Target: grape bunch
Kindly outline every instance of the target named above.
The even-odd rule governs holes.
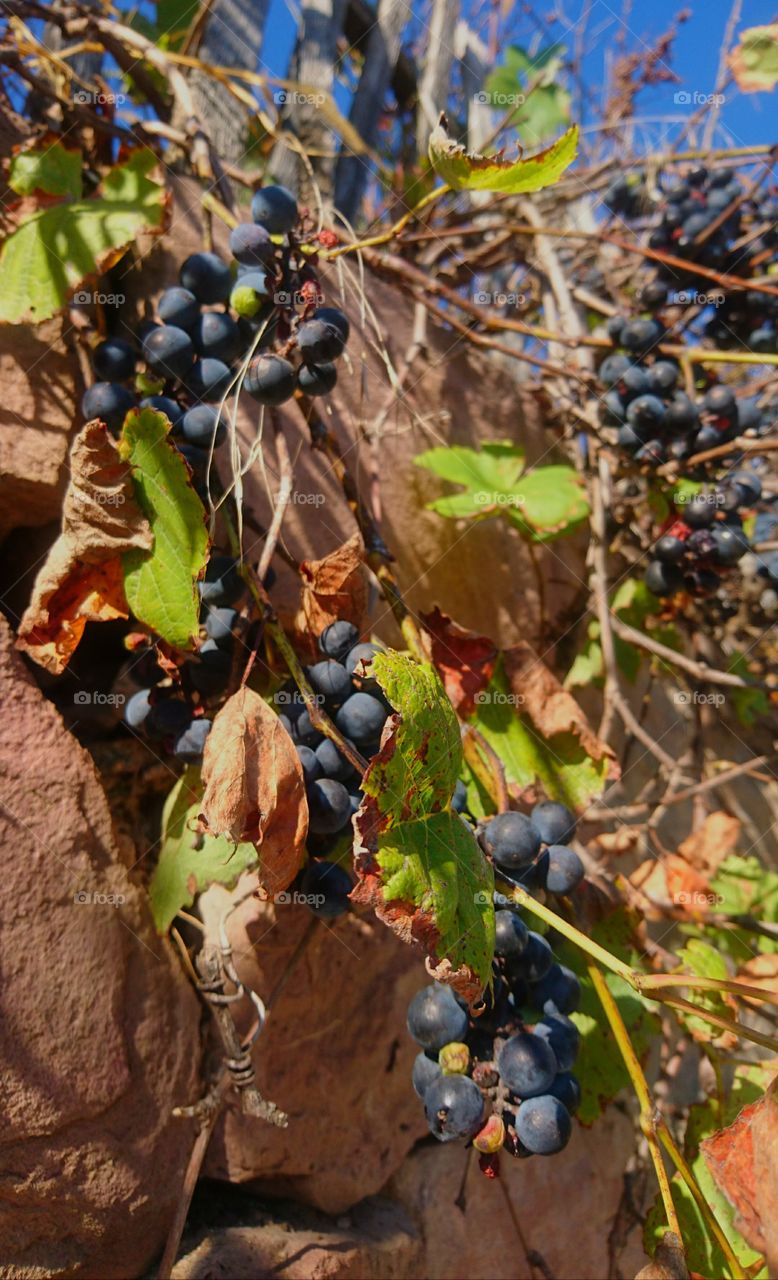
[[[662,339],[664,331],[658,320],[651,318],[626,319],[620,316],[608,321],[608,330],[615,344],[623,350],[607,356],[600,366],[597,376],[605,389],[599,408],[600,421],[606,426],[616,428],[618,445],[639,463],[655,466],[670,460],[682,461],[697,453],[712,449],[741,435],[761,436],[771,430],[774,419],[772,411],[762,411],[753,398],[738,400],[730,387],[717,383],[710,385],[698,403],[680,387],[681,371],[678,363],[659,354],[648,355]]]
[[[308,854],[309,860],[294,886],[306,899],[311,910],[320,917],[334,918],[346,911],[352,883],[349,873],[333,859],[347,836],[350,856],[352,820],[363,798],[360,773],[329,739],[315,728],[300,694],[291,686],[274,695],[280,720],[294,741],[303,770],[309,814]],[[338,620],[329,625],[317,639],[322,659],[305,669],[310,685],[343,736],[367,759],[377,753],[390,707],[375,679],[366,672],[370,662],[381,647],[372,643],[360,643],[358,628],[348,621]]]
[[[581,993],[577,975],[556,961],[546,937],[529,930],[519,910],[500,894],[495,894],[495,949],[490,986],[481,1011],[472,1016],[449,987],[434,983],[417,992],[408,1009],[408,1031],[420,1047],[413,1069],[413,1087],[423,1102],[431,1133],[441,1141],[460,1139],[474,1142],[485,1174],[495,1175],[500,1148],[516,1157],[560,1152],[570,1139],[573,1116],[580,1102],[580,1088],[572,1072],[579,1046],[579,1032],[569,1015],[577,1010]],[[496,816],[477,828],[478,839],[502,880],[561,896],[575,891],[585,872],[579,856],[566,844],[575,834],[575,817],[567,807],[556,802],[541,802],[527,815],[512,810]]]
[[[91,356],[96,382],[85,391],[81,407],[85,419],[100,418],[113,433],[118,433],[128,411],[138,406],[157,409],[169,418],[172,438],[190,462],[196,483],[202,483],[211,449],[226,440],[227,422],[220,406],[243,374],[242,389],[261,406],[280,406],[299,392],[311,397],[329,393],[337,382],[336,360],[342,355],[349,337],[349,320],[339,309],[323,306],[313,253],[301,251],[302,220],[294,196],[283,187],[265,187],[254,193],[251,222],[237,225],[229,237],[234,263],[230,265],[214,252],[191,254],[181,266],[178,283],[164,290],[156,302],[156,318],[141,326],[135,342],[110,336],[95,347]]]
[[[750,542],[743,526],[743,512],[751,509],[761,496],[761,480],[752,470],[734,471],[715,486],[702,490],[685,502],[676,499],[676,512],[652,548],[652,558],[645,573],[645,583],[656,596],[665,598],[685,590],[693,595],[712,596],[718,590],[722,576],[749,552]]]

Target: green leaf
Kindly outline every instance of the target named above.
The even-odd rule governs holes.
[[[493,873],[470,827],[449,806],[463,763],[460,730],[456,717],[435,669],[392,651],[375,656],[370,669],[400,718],[363,778],[364,800],[356,819],[356,866],[361,880],[353,896],[374,906],[378,915],[407,940],[420,939],[437,961],[439,974],[473,1001],[490,979],[494,947]]]
[[[502,514],[517,526],[521,535],[533,541],[544,542],[569,532],[588,517],[589,510],[587,498],[573,469],[563,465],[534,468],[525,473],[524,450],[507,442],[494,442],[476,450],[461,446],[435,448],[419,455],[414,460],[416,464],[447,480],[465,486],[466,492],[435,499],[427,507],[448,518],[479,517]]]
[[[738,1065],[732,1088],[721,1107],[717,1098],[691,1107],[685,1138],[685,1154],[699,1188],[742,1266],[749,1269],[761,1256],[748,1245],[734,1225],[735,1210],[723,1194],[712,1176],[700,1147],[702,1139],[731,1123],[742,1108],[761,1097],[774,1072],[755,1064],[751,1066]],[[732,1275],[725,1258],[686,1185],[676,1172],[670,1183],[691,1273],[722,1280]],[[667,1228],[661,1197],[659,1195],[643,1226],[646,1250],[652,1255]],[[751,1274],[755,1280],[770,1275],[766,1266]]]
[[[759,717],[768,714],[770,710],[770,702],[765,690],[753,687],[747,688],[731,688],[728,693],[729,699],[734,708],[739,721],[745,728],[752,728]],[[745,654],[736,650],[729,658],[729,671],[745,679],[751,678],[752,674]]]
[[[120,457],[131,464],[137,501],[152,527],[155,542],[151,552],[133,551],[123,557],[124,583],[127,602],[137,618],[149,626],[171,645],[180,649],[193,649],[199,623],[199,600],[196,583],[207,563],[208,541],[203,504],[190,483],[189,471],[183,457],[166,438],[170,425],[165,415],[149,408],[127,414],[119,443]]]
[[[82,192],[82,174],[83,158],[80,150],[66,148],[61,142],[56,142],[41,150],[22,151],[10,160],[8,184],[17,194],[28,196],[40,192],[54,196],[67,196],[79,198]]]
[[[630,1087],[630,1079],[621,1057],[615,1047],[610,1029],[587,969],[587,957],[570,941],[554,936],[553,947],[558,959],[577,974],[581,987],[581,1000],[578,1011],[571,1015],[581,1035],[581,1045],[575,1069],[581,1087],[582,1097],[578,1117],[583,1124],[590,1125],[601,1115],[605,1108],[622,1090]],[[625,1023],[638,1058],[644,1060],[661,1026],[653,1006],[618,975],[607,973],[605,978]],[[639,966],[639,955],[632,941],[634,922],[624,907],[619,907],[615,912],[595,924],[590,936],[624,962]]]
[[[602,648],[598,640],[594,639],[589,639],[578,653],[564,681],[564,687],[568,689],[579,687],[585,687],[602,680],[604,672]]]
[[[36,211],[7,236],[0,248],[0,323],[43,322],[63,308],[73,292],[86,278],[106,269],[141,232],[162,228],[165,217],[164,188],[147,177],[158,161],[151,151],[139,150],[107,175],[97,196],[47,206]]]
[[[677,955],[681,972],[688,972],[697,976],[719,979],[726,979],[730,976],[725,958],[721,951],[708,943],[699,939],[693,939],[684,947],[679,949]],[[708,1022],[694,1014],[679,1010],[676,1015],[693,1037],[704,1044],[710,1042],[717,1034]],[[732,1010],[726,1003],[721,993],[714,991],[694,991],[694,1002],[701,1007],[721,1016],[732,1016]]]
[[[578,128],[574,125],[550,146],[532,156],[511,161],[504,160],[500,155],[487,158],[476,153],[468,154],[465,148],[448,137],[445,127],[441,123],[430,136],[429,151],[431,161],[440,178],[454,190],[478,190],[515,194],[543,189],[558,180],[575,158],[577,150]]]
[[[578,736],[572,732],[556,734],[550,741],[540,734],[528,717],[523,715],[512,694],[501,663],[496,669],[488,688],[480,697],[471,720],[501,760],[509,787],[520,789],[540,783],[549,798],[558,800],[575,809],[582,808],[603,790],[608,775],[609,763],[607,756],[597,760],[588,755]]]
[[[227,838],[198,833],[197,825],[203,793],[199,769],[190,765],[168,795],[163,810],[160,855],[149,886],[151,908],[156,928],[160,934],[166,933],[179,911],[192,904],[196,895],[213,883],[220,883],[229,889],[244,871],[259,862],[259,854],[254,845],[247,843],[234,845]]]
[[[771,91],[778,81],[778,24],[749,28],[741,33],[739,44],[732,53],[730,60],[738,86],[746,92],[754,92],[762,90]]]
[[[517,109],[511,122],[527,145],[534,147],[540,145],[555,133],[560,127],[569,123],[571,112],[571,94],[561,86],[552,84],[534,87],[523,102]]]

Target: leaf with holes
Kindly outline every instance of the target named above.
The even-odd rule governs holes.
[[[432,975],[451,985],[470,1002],[477,1000],[490,977],[494,946],[493,873],[470,828],[449,806],[462,766],[462,747],[457,719],[434,668],[391,651],[374,657],[371,670],[395,711],[383,743],[363,779],[364,798],[355,819],[355,865],[360,879],[352,897],[373,906],[378,916],[405,941],[419,943],[429,952]]]
[[[50,199],[11,231],[0,246],[0,322],[16,324],[25,322],[40,323],[59,312],[79,285],[88,277],[108,269],[141,232],[159,234],[164,229],[167,213],[167,198],[163,187],[148,176],[158,161],[153,152],[145,149],[134,152],[127,160],[109,171],[94,196],[51,203]],[[37,183],[72,187],[73,178],[64,160],[56,177],[40,157],[37,162],[30,151],[16,177],[22,187]]]
[[[191,485],[189,472],[183,457],[168,440],[169,422],[166,416],[149,408],[127,414],[119,443],[119,455],[131,466],[136,499],[151,526],[154,542],[151,552],[133,551],[123,557],[124,584],[127,601],[136,618],[145,623],[173,647],[186,650],[194,648],[199,622],[199,601],[197,582],[207,563],[208,539],[203,504]]]
[[[578,126],[573,126],[551,145],[529,157],[520,157],[512,161],[504,159],[502,153],[489,157],[467,152],[466,148],[449,137],[447,119],[443,114],[438,125],[431,134],[429,145],[430,160],[439,177],[454,190],[476,190],[516,194],[540,190],[556,182],[574,160],[577,152]]]
[[[192,904],[196,895],[215,882],[230,888],[243,872],[258,863],[259,855],[253,844],[234,842],[224,837],[201,833],[199,818],[204,788],[198,767],[189,766],[168,795],[163,810],[160,855],[149,886],[151,908],[156,928],[160,934],[166,934],[179,911]]]

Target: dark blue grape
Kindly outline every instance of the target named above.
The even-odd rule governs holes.
[[[530,986],[530,999],[533,1006],[545,1011],[547,1006],[560,1013],[569,1014],[577,1010],[580,1002],[581,992],[580,983],[574,971],[554,961],[544,977]]]
[[[335,717],[336,724],[343,734],[358,744],[372,742],[378,739],[387,716],[386,706],[371,694],[359,691],[350,695],[343,703]]]
[[[419,1097],[423,1099],[426,1090],[432,1082],[442,1076],[442,1069],[437,1061],[427,1056],[425,1052],[421,1051],[414,1061],[412,1072],[412,1082],[414,1090]]]
[[[576,1077],[569,1072],[560,1072],[555,1079],[549,1091],[550,1095],[560,1101],[571,1115],[575,1114],[580,1106],[581,1098],[581,1087]]]
[[[497,1066],[503,1085],[512,1093],[523,1099],[546,1094],[558,1071],[557,1061],[551,1045],[543,1038],[530,1032],[522,1031],[506,1040],[499,1051]]]
[[[232,276],[228,265],[217,255],[211,252],[199,252],[189,256],[182,265],[179,275],[181,285],[192,293],[201,304],[216,304],[226,302],[229,297],[232,286]]]
[[[332,659],[326,659],[315,664],[307,669],[308,678],[315,692],[321,695],[334,705],[341,705],[353,692],[350,676],[342,664]]]
[[[350,821],[351,809],[348,792],[341,783],[333,779],[322,778],[317,780],[308,788],[309,828],[314,834],[321,835],[332,834],[339,831]]]
[[[548,847],[548,866],[546,874],[545,886],[549,892],[555,895],[567,895],[573,892],[583,880],[584,874],[584,868],[580,858],[574,851],[566,846],[558,844],[553,844]]]
[[[337,382],[337,368],[331,361],[317,364],[303,364],[298,371],[297,378],[299,388],[305,395],[314,396],[328,394],[333,390]]]
[[[424,987],[413,996],[408,1009],[407,1025],[410,1035],[423,1049],[436,1053],[448,1043],[464,1041],[468,1028],[468,1015],[457,1001],[449,987],[435,983]]]
[[[198,583],[198,588],[202,602],[210,606],[223,606],[232,604],[242,593],[243,583],[238,570],[238,562],[230,557],[215,555],[210,558],[203,580]]]
[[[512,956],[522,955],[528,945],[529,937],[529,932],[526,925],[517,912],[507,909],[495,912],[495,951],[497,955]]]
[[[201,314],[191,331],[195,348],[200,356],[214,358],[228,363],[241,351],[243,344],[238,326],[231,316],[222,312],[206,312]]]
[[[157,307],[157,311],[161,321],[167,325],[172,325],[188,331],[195,325],[200,316],[200,305],[197,299],[190,290],[179,286],[173,286],[164,291],[159,300]]]
[[[737,414],[737,403],[734,393],[728,386],[717,385],[710,388],[704,396],[703,403],[705,409],[718,417],[730,417]]]
[[[340,357],[345,346],[345,340],[340,329],[320,319],[314,318],[303,323],[297,333],[297,345],[303,360],[307,365],[319,365]]]
[[[292,231],[298,219],[298,206],[294,195],[284,186],[268,186],[255,191],[251,205],[251,214],[253,221],[263,227],[271,235],[282,235]]]
[[[610,387],[615,386],[632,365],[630,358],[622,354],[614,354],[606,357],[599,369],[598,376],[603,384]]]
[[[647,391],[664,397],[674,391],[677,385],[680,371],[678,366],[667,360],[659,360],[653,364],[647,372]]]
[[[350,325],[348,319],[344,313],[337,308],[329,307],[319,307],[314,313],[314,319],[323,323],[340,333],[343,343],[347,343],[350,333]]]
[[[131,729],[138,730],[144,729],[151,710],[151,689],[143,689],[129,697],[124,707],[124,721]]]
[[[442,1142],[473,1137],[481,1127],[484,1119],[484,1100],[480,1090],[473,1080],[463,1075],[442,1076],[429,1085],[424,1096],[425,1114],[432,1134]]]
[[[317,747],[322,740],[323,736],[320,731],[315,728],[310,718],[310,715],[307,709],[303,709],[293,723],[294,731],[293,735],[296,741],[313,748]]]
[[[210,638],[202,643],[198,652],[198,660],[189,664],[189,676],[193,686],[201,693],[207,696],[212,696],[222,692],[228,684],[232,666],[232,654]]]
[[[544,1018],[534,1027],[534,1034],[547,1042],[553,1051],[560,1070],[570,1070],[573,1066],[577,1056],[580,1040],[580,1033],[572,1020],[558,1012],[550,1011],[544,1013]]]
[[[191,394],[200,401],[213,402],[223,399],[229,390],[233,377],[230,367],[221,360],[210,357],[195,360],[187,376],[187,386]]]
[[[202,757],[206,740],[211,728],[211,721],[203,717],[195,718],[188,728],[177,738],[173,750],[173,754],[184,763],[198,763]]]
[[[178,326],[162,325],[148,334],[143,343],[143,356],[149,369],[160,376],[167,379],[182,380],[186,378],[194,359],[194,347],[189,334]]]
[[[737,563],[746,553],[750,548],[750,542],[743,530],[724,523],[717,523],[710,530],[711,536],[714,542],[714,551],[715,557],[719,564],[727,566]]]
[[[554,962],[552,949],[544,937],[530,930],[528,940],[520,961],[521,972],[528,982],[538,982],[548,973]]]
[[[671,596],[683,587],[683,575],[677,566],[663,563],[659,559],[649,563],[644,576],[644,581],[649,590],[655,595],[662,597]]]
[[[467,787],[462,779],[458,779],[456,783],[453,795],[451,801],[451,808],[456,812],[461,814],[467,809],[468,801]]]
[[[233,635],[240,622],[240,616],[234,608],[226,607],[217,607],[210,609],[205,620],[205,630],[208,637],[220,645],[231,646],[233,639]]]
[[[517,1137],[526,1150],[533,1154],[542,1155],[556,1154],[566,1146],[571,1136],[572,1123],[569,1111],[559,1099],[548,1093],[543,1096],[531,1098],[521,1104],[516,1117],[515,1129]]]
[[[297,745],[296,751],[302,767],[306,786],[308,786],[322,776],[323,772],[321,764],[314,750],[304,745]]]
[[[350,651],[358,644],[359,634],[357,627],[353,623],[343,620],[338,620],[326,627],[319,637],[318,644],[321,651],[324,655],[337,661],[342,662],[346,659]],[[349,674],[353,674],[353,670]]]
[[[92,354],[93,367],[97,378],[102,381],[111,382],[122,382],[134,376],[137,360],[137,354],[131,344],[119,338],[109,338],[98,344]]]
[[[539,829],[527,816],[513,811],[509,811],[498,815],[487,823],[480,834],[481,843],[497,864],[510,870],[526,867],[533,861],[539,852],[542,839]]]
[[[244,381],[244,389],[261,404],[269,406],[278,406],[289,400],[294,394],[296,383],[296,373],[290,362],[276,355],[263,355],[257,357],[250,362]]]
[[[712,524],[716,516],[716,505],[712,495],[708,493],[699,493],[694,495],[690,501],[684,505],[682,514],[684,522],[693,529],[701,529],[706,528]]]
[[[266,228],[256,223],[241,223],[232,230],[229,243],[231,252],[239,264],[247,266],[253,266],[268,265],[272,263],[275,252],[275,247]]]
[[[155,703],[152,707],[146,721],[146,729],[152,736],[161,737],[177,737],[187,729],[191,723],[193,718],[191,706],[181,699],[172,697]]]
[[[355,771],[349,760],[341,753],[330,739],[325,738],[317,746],[315,750],[323,775],[341,782],[347,781]]]
[[[743,496],[742,505],[752,505],[760,499],[762,492],[762,484],[760,479],[753,471],[737,471],[730,474],[728,478],[729,483],[733,484]]]
[[[544,801],[539,803],[531,810],[531,820],[538,831],[543,842],[547,844],[563,844],[574,837],[576,829],[576,819],[574,814],[567,806],[555,801]]]
[[[628,350],[637,354],[644,354],[656,345],[662,338],[664,331],[662,325],[653,319],[638,318],[630,321],[624,326],[621,336],[621,343]]]
[[[629,403],[627,410],[627,418],[629,423],[643,427],[648,426],[655,428],[662,425],[666,412],[665,404],[658,396],[651,394],[645,394],[637,397]]]
[[[82,398],[81,407],[83,417],[88,421],[99,418],[111,432],[117,434],[121,430],[127,413],[137,405],[134,395],[120,383],[106,382],[98,382],[89,387]]]
[[[181,422],[181,434],[189,444],[209,450],[222,444],[226,437],[227,431],[226,423],[220,418],[217,406],[209,404],[199,404],[186,411]]]
[[[353,886],[348,872],[339,864],[322,860],[313,860],[308,863],[300,879],[300,892],[309,898],[307,905],[315,916],[325,919],[335,918],[347,911],[349,906],[349,895]]]
[[[658,539],[654,547],[654,552],[659,560],[667,564],[679,564],[685,555],[685,546],[684,541],[670,534],[665,534]]]

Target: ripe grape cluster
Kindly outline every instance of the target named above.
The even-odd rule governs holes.
[[[143,324],[135,341],[110,336],[95,347],[92,354],[95,382],[84,394],[81,411],[86,419],[100,418],[114,434],[120,430],[127,412],[136,406],[154,408],[169,417],[172,437],[191,465],[196,483],[202,484],[210,452],[227,438],[227,421],[220,406],[243,372],[242,389],[261,406],[280,406],[299,392],[311,397],[331,392],[337,381],[336,361],[343,352],[349,337],[349,320],[339,309],[323,306],[315,268],[315,253],[301,251],[303,228],[295,197],[283,187],[265,187],[254,193],[251,222],[237,225],[230,235],[232,266],[214,252],[192,253],[181,266],[178,284],[165,289],[156,302],[156,318]]]
[[[448,987],[434,983],[415,994],[408,1011],[408,1031],[420,1047],[413,1069],[413,1087],[423,1102],[430,1132],[441,1141],[464,1140],[479,1150],[483,1172],[495,1176],[498,1155],[501,1149],[516,1157],[553,1154],[565,1148],[572,1131],[572,1116],[580,1104],[580,1086],[572,1073],[579,1047],[579,1032],[569,1015],[578,1008],[581,992],[576,974],[556,961],[546,937],[529,930],[519,910],[496,894],[495,945],[491,988],[485,993],[484,1009],[474,1016]],[[584,875],[579,856],[564,843],[575,835],[575,816],[564,806],[551,801],[538,804],[529,816],[513,811],[496,816],[479,828],[478,838],[503,880],[565,896],[574,891]]]
[[[698,595],[713,595],[719,587],[722,575],[744,557],[751,546],[743,525],[743,512],[754,506],[761,496],[761,481],[753,471],[743,470],[730,473],[717,486],[701,490],[683,504],[676,498],[676,513],[652,548],[652,557],[645,574],[645,583],[658,597],[669,597],[682,590]]]
[[[347,836],[350,852],[352,820],[363,798],[360,773],[332,741],[315,728],[301,695],[290,686],[274,695],[280,720],[294,741],[304,774],[309,815],[308,862],[294,886],[317,916],[334,919],[347,910],[352,881],[348,872],[334,858]],[[329,625],[317,639],[322,659],[305,669],[312,689],[345,738],[366,759],[376,754],[390,707],[375,679],[369,675],[369,663],[380,647],[372,643],[360,643],[358,628],[348,621],[338,620]]]

